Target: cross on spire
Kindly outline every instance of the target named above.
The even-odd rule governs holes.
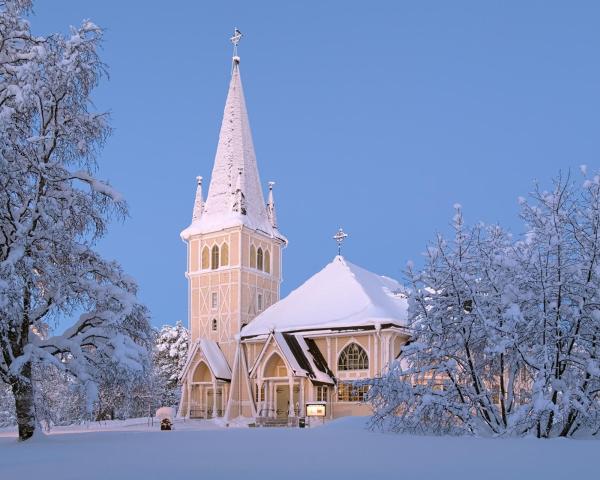
[[[232,37],[230,37],[230,40],[234,47],[233,55],[234,61],[236,58],[239,62],[239,58],[237,54],[237,48],[240,41],[243,36],[242,32],[236,27],[235,29],[234,27],[234,33]]]
[[[345,233],[341,227],[340,227],[338,231],[333,237],[333,238],[336,242],[338,247],[338,256],[341,256],[341,248],[344,241],[348,236],[349,235]]]

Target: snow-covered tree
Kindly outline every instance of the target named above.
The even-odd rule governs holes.
[[[600,428],[600,300],[600,269],[597,262],[600,249],[600,177],[596,176],[577,189],[569,179],[558,179],[550,192],[536,188],[529,201],[521,200],[526,232],[522,240],[514,241],[500,227],[465,227],[459,205],[454,221],[454,238],[449,241],[440,236],[427,251],[425,265],[419,272],[409,267],[408,276],[412,286],[409,302],[411,343],[404,348],[399,359],[383,377],[371,381],[370,399],[375,409],[374,422],[387,429],[433,433],[465,433],[489,435],[511,435],[534,434],[540,437],[569,436],[580,430],[596,434]]]
[[[154,371],[156,376],[157,400],[161,405],[170,406],[176,405],[179,401],[180,397],[180,388],[178,384],[179,377],[187,360],[187,356],[189,341],[189,332],[179,320],[175,326],[169,325],[165,325],[161,328],[156,337],[154,353]]]
[[[15,409],[14,396],[13,398],[11,387],[7,384],[1,381],[0,382],[0,427],[10,426],[16,423]]]
[[[516,259],[521,268],[521,275],[513,280],[515,287],[521,294],[520,302],[515,307],[515,314],[524,318],[523,342],[529,339],[528,350],[523,350],[523,360],[534,373],[532,386],[531,425],[539,437],[569,436],[581,430],[596,434],[600,429],[600,175],[584,181],[582,188],[575,188],[569,177],[557,179],[549,192],[536,188],[530,201],[521,199],[523,217],[527,227],[527,236],[518,246]],[[584,166],[581,171],[588,176]]]
[[[110,132],[106,115],[92,111],[90,94],[106,70],[97,53],[103,30],[87,20],[66,37],[56,34],[42,37],[31,34],[29,23],[24,17],[31,5],[28,0],[4,0],[0,5],[0,351],[0,379],[11,386],[14,397],[20,439],[30,438],[36,427],[33,372],[39,365],[50,364],[81,382],[91,403],[96,398],[97,388],[96,366],[106,361],[123,370],[140,370],[147,361],[147,351],[151,338],[146,309],[136,301],[136,282],[115,262],[104,259],[94,249],[95,243],[105,232],[110,217],[126,215],[126,206],[120,195],[107,183],[96,179],[96,155]],[[72,326],[59,335],[54,334],[55,320],[73,318]]]

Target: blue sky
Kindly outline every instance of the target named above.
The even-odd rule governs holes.
[[[371,270],[400,279],[407,260],[420,261],[421,253],[437,231],[447,232],[454,202],[462,203],[468,221],[499,222],[519,234],[517,197],[531,191],[535,178],[545,185],[560,170],[578,171],[579,164],[587,164],[592,172],[600,167],[600,2],[524,1],[248,2],[37,0],[31,22],[35,33],[63,32],[87,17],[107,30],[102,55],[111,72],[93,97],[98,110],[111,110],[114,133],[100,157],[100,176],[110,180],[128,199],[131,216],[124,224],[116,223],[99,246],[104,255],[118,259],[139,282],[141,298],[151,309],[155,326],[187,319],[186,254],[178,233],[190,223],[196,176],[210,177],[229,77],[231,49],[228,39],[235,25],[246,34],[240,46],[242,74],[262,182],[275,180],[279,227],[291,242],[284,253],[284,295],[328,263],[337,252],[332,236],[341,224],[350,235],[343,252],[349,260]]]

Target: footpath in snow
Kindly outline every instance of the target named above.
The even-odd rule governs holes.
[[[377,433],[364,430],[365,419],[349,418],[332,422],[322,427],[307,429],[225,428],[209,421],[177,422],[175,431],[161,432],[156,425],[150,430],[145,420],[106,423],[56,429],[50,435],[37,437],[27,443],[18,443],[14,431],[0,431],[0,480],[39,478],[46,480],[117,480],[184,479],[193,478],[216,479],[364,479],[412,479],[476,480],[598,478],[597,457],[600,445],[597,440],[486,439],[421,437]]]

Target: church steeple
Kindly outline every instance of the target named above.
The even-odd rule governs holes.
[[[198,365],[186,374],[184,391],[189,392],[182,402],[182,411],[190,413],[194,406],[203,404],[204,394],[191,387],[198,375],[207,379],[203,369],[211,368],[212,392],[212,408],[213,416],[227,404],[227,415],[251,416],[256,414],[244,352],[239,344],[239,331],[264,310],[279,300],[283,258],[282,251],[288,242],[278,230],[272,189],[273,183],[269,183],[268,204],[264,201],[240,74],[240,60],[237,54],[237,45],[242,35],[236,28],[231,41],[234,46],[231,75],[208,194],[204,201],[202,180],[199,176],[191,225],[180,234],[187,247],[188,310],[189,314],[191,365]],[[221,365],[220,373],[214,371],[214,365]]]
[[[242,225],[270,236],[286,240],[270,221],[262,191],[240,73],[240,59],[236,54],[233,58],[232,73],[221,126],[216,154],[207,197],[200,220],[182,232],[182,237],[187,238],[191,235],[219,230],[238,225]],[[244,208],[240,208],[240,202],[243,198]]]

